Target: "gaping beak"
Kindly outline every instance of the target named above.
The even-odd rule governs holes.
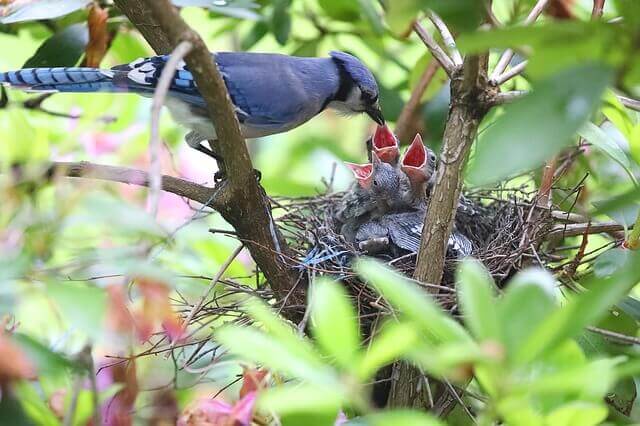
[[[412,143],[405,153],[401,160],[401,170],[406,174],[413,185],[416,185],[427,181],[431,176],[432,170],[429,170],[428,157],[428,153],[426,148],[424,145],[420,134],[417,133]]]
[[[380,126],[384,126],[385,125],[385,121],[384,117],[380,108],[376,105],[371,107],[366,110],[367,115]]]
[[[368,189],[371,187],[373,172],[373,168],[372,164],[357,164],[345,162],[345,164],[353,173],[360,186],[364,189]]]

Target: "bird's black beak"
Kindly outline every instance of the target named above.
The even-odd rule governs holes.
[[[366,110],[367,115],[380,126],[384,126],[385,122],[384,116],[383,116],[382,112],[378,106],[374,106],[369,108]]]

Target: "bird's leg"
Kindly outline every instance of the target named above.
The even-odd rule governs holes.
[[[185,140],[189,146],[206,155],[216,160],[219,166],[219,171],[216,172],[213,179],[217,182],[226,179],[226,172],[223,158],[215,149],[216,144],[211,144],[211,148],[206,147],[201,143],[207,139],[195,131],[191,131],[185,136]],[[261,181],[262,173],[258,170],[254,168],[254,173],[258,182]]]

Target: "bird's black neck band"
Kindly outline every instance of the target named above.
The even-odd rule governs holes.
[[[343,102],[346,101],[348,96],[354,85],[353,80],[344,68],[344,67],[337,63],[337,67],[339,72],[339,86],[337,92],[334,94],[333,99],[334,100]]]
[[[343,67],[338,63],[334,63],[338,70],[338,87],[335,93],[334,93],[325,100],[320,110],[323,111],[327,107],[330,102],[334,101],[345,102],[347,99],[349,94],[352,89],[354,84],[352,79]]]

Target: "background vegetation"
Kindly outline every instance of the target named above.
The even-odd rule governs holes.
[[[234,229],[209,208],[170,193],[161,193],[157,217],[152,216],[146,189],[90,179],[67,178],[46,172],[52,162],[90,162],[149,169],[150,101],[133,95],[92,94],[40,96],[7,89],[0,99],[0,289],[3,332],[0,336],[0,424],[213,424],[400,424],[547,424],[552,425],[629,424],[640,422],[637,403],[640,304],[636,300],[640,278],[638,239],[640,151],[640,7],[635,0],[493,0],[354,0],[174,0],[188,24],[202,36],[211,51],[236,50],[279,52],[303,56],[324,56],[331,50],[351,51],[372,69],[380,85],[382,109],[389,122],[402,122],[402,144],[420,130],[428,145],[439,153],[451,102],[449,78],[441,67],[425,85],[426,70],[437,63],[411,27],[416,17],[439,42],[439,34],[423,15],[432,8],[454,33],[458,49],[467,57],[488,51],[489,72],[495,69],[505,49],[516,49],[509,70],[528,58],[524,71],[500,85],[500,92],[523,99],[491,108],[481,120],[464,176],[467,187],[506,188],[518,188],[552,198],[554,208],[580,215],[587,222],[610,224],[608,235],[587,229],[550,241],[557,261],[494,283],[480,264],[468,259],[458,270],[457,309],[441,310],[424,288],[370,260],[359,261],[354,269],[381,298],[386,320],[374,337],[361,335],[353,301],[341,285],[323,278],[311,286],[307,316],[296,324],[278,315],[281,301],[271,293],[248,253],[233,236]],[[113,2],[78,0],[0,0],[0,71],[36,66],[112,66],[155,53]],[[328,112],[292,132],[248,142],[254,166],[262,172],[261,184],[270,196],[303,197],[347,188],[352,180],[342,161],[362,162],[372,123],[365,117],[344,118]],[[425,388],[438,381],[453,403],[439,412],[435,404],[377,407],[371,397],[378,370],[402,358],[418,368]],[[184,145],[184,130],[162,115],[162,173],[212,186],[216,163]],[[208,314],[208,309],[233,306],[225,320]],[[544,163],[552,170],[553,192],[545,190]],[[545,11],[532,25],[526,17],[542,3]]]

